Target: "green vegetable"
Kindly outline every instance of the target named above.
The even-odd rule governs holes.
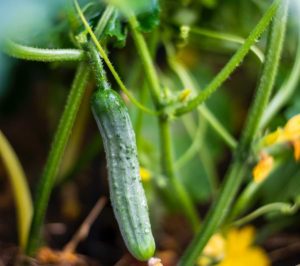
[[[146,198],[140,179],[140,175],[135,136],[129,114],[126,106],[118,93],[112,90],[106,80],[99,56],[95,53],[95,49],[91,47],[90,52],[90,56],[94,70],[98,70],[96,74],[96,81],[99,87],[92,98],[92,110],[101,134],[106,155],[109,179],[110,195],[115,216],[118,222],[121,233],[128,249],[134,257],[140,260],[147,260],[152,257],[155,251],[155,244],[151,229]]]

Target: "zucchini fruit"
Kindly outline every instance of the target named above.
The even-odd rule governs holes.
[[[115,216],[117,220],[123,238],[128,249],[135,258],[144,261],[152,257],[155,251],[155,242],[152,234],[145,194],[141,183],[135,136],[129,114],[126,106],[119,94],[110,88],[106,85],[96,91],[91,100],[93,114],[101,134],[106,155],[109,181],[110,196]]]

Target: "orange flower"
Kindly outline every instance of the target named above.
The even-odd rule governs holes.
[[[295,140],[300,139],[300,114],[291,118],[287,123],[284,128],[284,136],[286,140],[287,141],[291,141]]]
[[[286,142],[290,142],[293,143],[295,160],[299,161],[300,159],[300,143],[299,145],[300,137],[300,114],[296,115],[288,120],[286,124],[283,129],[279,127],[276,131],[272,132],[266,136],[264,138],[262,142],[265,147],[277,144]]]
[[[252,173],[254,181],[254,182],[258,183],[263,181],[270,173],[272,169],[274,164],[274,160],[273,157],[265,153],[263,153],[262,155],[261,153],[261,158],[254,168]]]

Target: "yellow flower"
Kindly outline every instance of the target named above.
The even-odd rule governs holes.
[[[141,180],[144,182],[149,182],[147,181],[151,180],[151,172],[145,168],[141,167],[140,168],[140,172]]]
[[[291,118],[287,123],[284,128],[284,137],[286,141],[291,141],[295,140],[300,139],[300,114]]]
[[[203,255],[199,257],[197,264],[198,266],[202,266],[209,265],[210,264],[212,260],[220,260],[224,257],[225,251],[225,241],[224,237],[220,234],[219,235],[218,233],[213,235],[206,246],[203,251]]]
[[[223,261],[217,266],[270,266],[270,261],[263,249],[257,246],[251,246],[255,236],[255,232],[254,228],[250,226],[247,226],[241,229],[232,229],[228,232],[226,244],[226,254]]]
[[[258,183],[263,181],[270,173],[273,167],[274,161],[273,157],[265,153],[264,152],[261,156],[261,158],[254,168],[252,172],[254,182]]]
[[[300,159],[300,143],[299,145],[300,137],[300,114],[296,115],[290,119],[288,121],[284,127],[284,129],[280,128],[264,137],[263,141],[262,139],[263,146],[269,146],[285,142],[290,142],[293,144],[294,150],[294,154],[295,160],[299,161]]]
[[[210,265],[214,261],[221,261],[215,266],[270,266],[271,264],[269,259],[263,249],[257,246],[252,246],[253,241],[255,236],[255,232],[254,227],[248,226],[241,229],[234,228],[230,230],[225,238],[218,234],[214,235],[208,243],[203,253],[204,255],[199,258],[198,262],[198,266],[205,266]],[[214,249],[214,253],[208,250]],[[222,242],[223,240],[223,245],[218,245]],[[209,251],[208,253],[205,252]]]

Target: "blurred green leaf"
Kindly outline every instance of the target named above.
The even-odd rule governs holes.
[[[127,30],[123,24],[122,26],[122,23],[120,15],[118,11],[116,11],[111,18],[105,30],[104,35],[109,37],[113,39],[111,40],[114,46],[119,47],[124,47],[126,43],[127,34]]]
[[[138,15],[137,19],[138,19],[140,27],[140,30],[144,32],[149,32],[159,25],[160,21],[159,15],[160,13],[160,8],[158,0],[151,0],[149,4],[149,8],[144,12]]]
[[[263,184],[259,193],[261,198],[262,198],[263,204],[267,204],[273,202],[284,202],[293,200],[296,196],[300,194],[299,177],[300,173],[299,169],[299,165],[295,162],[291,151],[290,157],[286,159],[278,169],[278,170],[271,174],[271,175]]]

